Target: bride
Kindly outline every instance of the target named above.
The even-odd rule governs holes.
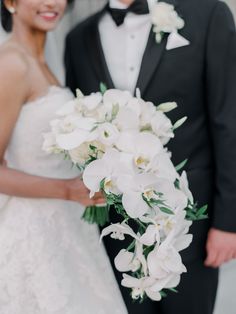
[[[122,314],[127,313],[103,247],[99,243],[99,235],[95,226],[90,226],[81,221],[83,206],[102,203],[104,201],[101,194],[97,193],[94,198],[90,200],[88,191],[78,177],[78,172],[58,156],[48,156],[42,150],[42,133],[47,131],[56,110],[73,97],[69,90],[60,86],[45,62],[43,50],[47,32],[53,29],[62,16],[67,5],[67,0],[1,0],[1,9],[3,27],[7,30],[12,30],[11,38],[0,47],[0,194],[0,314]]]

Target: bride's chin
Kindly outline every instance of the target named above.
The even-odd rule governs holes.
[[[59,22],[55,23],[52,25],[42,25],[34,28],[37,29],[39,31],[44,32],[48,32],[52,31],[57,27],[58,23]]]
[[[57,26],[59,22],[59,19],[55,20],[57,21],[49,21],[38,23],[39,24],[35,25],[35,29],[36,27],[39,31],[50,32],[48,31],[53,31]]]

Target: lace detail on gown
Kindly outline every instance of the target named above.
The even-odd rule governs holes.
[[[57,200],[20,198],[0,195],[0,314],[127,314],[123,301],[103,246],[99,244],[99,234],[96,226],[90,226],[81,220],[83,208],[76,203]],[[78,173],[71,168],[71,164],[64,161],[61,156],[46,155],[42,150],[42,133],[47,131],[49,127],[49,121],[53,118],[58,107],[73,97],[69,90],[56,87],[51,87],[47,95],[27,104],[23,107],[11,139],[6,155],[7,162],[10,167],[32,174],[49,177],[60,178],[68,178],[75,177]]]

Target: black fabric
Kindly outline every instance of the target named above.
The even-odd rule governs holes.
[[[118,26],[122,25],[127,14],[129,12],[136,13],[134,14],[141,15],[147,14],[149,13],[149,9],[148,5],[147,0],[135,0],[127,9],[123,9],[111,8],[108,4],[107,6],[107,10],[111,15],[113,19],[117,26]]]
[[[160,45],[156,43],[154,34],[151,30],[147,46],[144,54],[137,85],[141,90],[143,98],[156,104],[175,100],[178,104],[178,108],[168,114],[173,122],[184,116],[189,117],[184,125],[176,131],[175,138],[167,145],[172,152],[172,160],[176,165],[188,157],[188,162],[186,168],[192,193],[200,205],[209,204],[209,220],[195,222],[191,228],[194,238],[193,245],[182,253],[185,264],[192,264],[205,258],[205,245],[208,231],[211,226],[225,231],[236,232],[236,116],[236,36],[235,27],[232,15],[226,4],[216,0],[168,0],[174,4],[178,14],[182,16],[185,21],[185,26],[179,33],[190,41],[191,45],[167,51],[166,49],[167,35],[163,39]],[[98,22],[106,11],[105,9],[77,26],[67,37],[66,50],[66,71],[67,83],[74,91],[78,87],[86,94],[99,90],[100,81],[105,83],[109,89],[114,87],[103,53],[98,30]],[[126,246],[124,242],[120,242],[106,237],[105,243],[111,262],[122,247]],[[199,279],[190,272],[186,275],[192,283],[192,293],[199,296],[199,285],[194,281]],[[143,311],[141,309],[134,312],[130,309],[129,313],[145,313],[170,314],[178,312],[167,311],[163,312],[155,310]],[[112,221],[119,221],[119,217],[113,212]],[[213,293],[209,303],[215,302]],[[200,313],[212,313],[204,309]],[[178,298],[185,298],[179,294]],[[196,314],[192,311],[187,314]],[[121,289],[125,294],[126,289]],[[204,289],[204,283],[201,288]]]

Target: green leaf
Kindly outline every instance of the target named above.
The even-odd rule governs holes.
[[[144,256],[147,258],[147,256],[148,256],[150,252],[152,252],[155,246],[153,245],[151,246],[147,246],[143,251]]]
[[[193,221],[197,220],[197,219],[196,215],[192,212],[191,211],[187,211],[187,219],[189,220],[193,220]]]
[[[130,244],[126,250],[129,251],[131,251],[135,246],[136,240],[133,240],[131,244]]]
[[[174,183],[175,187],[175,188],[180,189],[180,183],[179,179],[176,179]]]
[[[170,215],[174,215],[174,212],[168,208],[166,207],[160,207],[160,210],[165,213]]]
[[[101,82],[100,85],[100,90],[102,94],[106,94],[105,93],[107,90],[107,85],[106,87],[105,83]]]
[[[185,167],[185,166],[188,161],[188,159],[186,159],[183,161],[175,167],[176,171],[178,172]]]
[[[101,180],[100,185],[100,190],[104,190],[105,178]],[[105,193],[105,192],[104,191],[104,193]]]
[[[179,291],[174,288],[168,288],[168,290],[174,292],[175,293],[179,293],[177,292]]]
[[[150,205],[153,206],[158,205],[156,206],[163,205],[164,205],[164,201],[155,199],[151,199],[149,202]]]
[[[206,214],[207,208],[208,210],[208,205],[204,205],[204,206],[197,210],[197,217],[199,217],[205,214]]]
[[[210,217],[207,215],[204,215],[197,217],[196,221],[197,219],[198,221],[207,219]]]
[[[90,150],[92,150],[94,153],[97,149],[97,147],[90,144],[89,146]]]
[[[82,219],[90,224],[97,224],[102,227],[108,222],[109,222],[109,210],[108,206],[90,206],[86,208],[82,216]]]
[[[160,290],[160,294],[162,298],[163,298],[167,297],[167,293],[162,290],[161,292]]]
[[[112,119],[113,121],[116,117],[119,111],[119,104],[114,104],[112,107]]]

